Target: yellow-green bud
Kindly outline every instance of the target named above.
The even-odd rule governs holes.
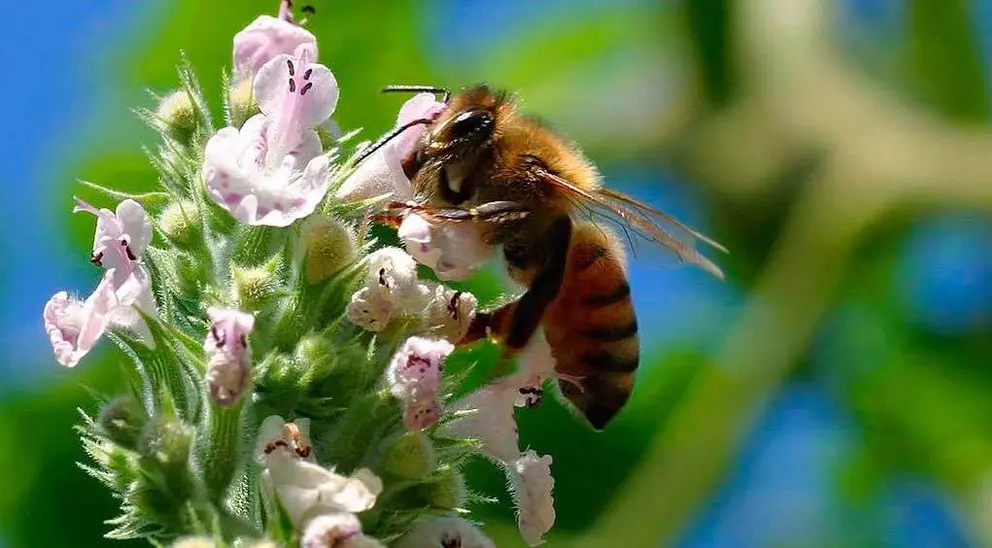
[[[431,482],[425,485],[428,489],[428,499],[433,507],[440,508],[451,509],[463,507],[466,497],[466,488],[464,478],[460,472],[452,468],[444,468],[438,472]]]
[[[278,274],[279,261],[272,260],[262,266],[246,268],[232,267],[233,287],[233,296],[237,301],[241,310],[251,312],[261,311],[265,308],[281,293],[282,289]]]
[[[101,409],[98,419],[98,423],[104,433],[110,440],[124,448],[134,449],[143,428],[148,421],[148,417],[145,411],[132,396],[118,396]]]
[[[182,200],[170,204],[162,213],[159,219],[159,226],[164,234],[179,247],[187,249],[202,240],[202,221],[199,209],[191,200]]]
[[[357,252],[356,235],[352,227],[333,217],[325,216],[313,216],[304,226],[302,230],[303,243],[305,247],[304,278],[308,284],[313,284],[327,279],[340,271],[346,266],[355,260]]]
[[[187,92],[181,89],[172,92],[163,98],[158,107],[156,114],[164,124],[169,134],[178,142],[189,145],[198,126],[199,119],[192,102]]]
[[[411,431],[403,434],[397,439],[391,441],[386,449],[382,462],[382,471],[402,478],[413,479],[420,479],[426,477],[437,468],[437,456],[430,441],[421,431]]]
[[[148,422],[139,437],[137,444],[138,452],[145,457],[155,460],[164,468],[174,469],[185,468],[188,461],[191,434],[178,419],[158,418]]]
[[[228,102],[231,120],[234,127],[240,128],[244,122],[253,116],[260,113],[260,109],[253,95],[253,80],[250,78],[244,78],[229,89]]]

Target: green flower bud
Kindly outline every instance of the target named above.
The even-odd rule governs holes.
[[[232,126],[240,128],[243,123],[253,116],[260,113],[260,109],[253,95],[253,80],[250,78],[245,78],[237,84],[229,88],[228,103]]]
[[[191,435],[183,423],[179,419],[158,417],[146,424],[137,441],[137,450],[144,457],[150,459],[163,468],[174,470],[185,468],[188,461]]]
[[[466,499],[466,488],[464,478],[460,472],[453,468],[444,468],[438,472],[430,482],[422,485],[426,500],[435,508],[453,509],[462,507]]]
[[[192,138],[198,127],[199,119],[189,96],[185,90],[180,89],[172,92],[163,98],[159,105],[156,114],[164,124],[169,135],[179,142],[187,145],[191,144]]]
[[[97,421],[101,429],[108,439],[120,446],[129,449],[136,449],[138,437],[148,420],[147,412],[130,396],[121,396],[112,400],[105,406],[101,410]]]
[[[430,478],[421,483],[409,487],[398,494],[398,499],[403,506],[416,507],[429,507],[435,509],[448,510],[463,507],[466,497],[466,490],[464,478],[457,470],[451,467],[445,467],[438,471]]]
[[[276,257],[261,266],[245,268],[236,266],[232,267],[233,287],[233,295],[242,311],[256,312],[264,310],[277,297],[281,294],[282,288],[278,273],[280,262]]]
[[[355,260],[357,252],[356,234],[353,228],[333,217],[325,216],[314,216],[306,222],[302,230],[303,244],[305,248],[304,277],[308,284],[313,284],[328,279]]]
[[[399,438],[387,442],[387,446],[381,464],[382,472],[409,479],[419,479],[427,476],[437,468],[437,456],[429,439],[420,431],[412,431],[403,433]]]
[[[178,246],[185,249],[189,249],[202,241],[202,222],[199,208],[191,200],[182,200],[170,204],[162,213],[159,219],[159,225],[163,233]]]
[[[316,333],[301,338],[296,346],[295,356],[300,368],[306,371],[305,379],[309,384],[305,386],[301,385],[300,389],[311,394],[319,394],[321,398],[331,398],[333,405],[340,405],[340,401],[346,400],[356,391],[365,391],[374,374],[370,370],[366,357],[367,347],[359,341],[350,341],[336,340],[328,333]]]

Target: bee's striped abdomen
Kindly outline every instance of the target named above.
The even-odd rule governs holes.
[[[574,225],[565,277],[557,298],[548,308],[542,321],[546,337],[554,352],[557,372],[565,378],[560,382],[563,394],[582,412],[594,427],[601,429],[618,413],[628,399],[639,360],[638,324],[634,311],[620,247],[614,237],[596,225],[578,223]]]

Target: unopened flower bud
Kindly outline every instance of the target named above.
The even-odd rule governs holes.
[[[232,125],[239,128],[250,118],[261,112],[257,102],[253,95],[253,82],[251,78],[244,78],[229,89],[229,106]]]
[[[403,478],[416,479],[424,478],[437,467],[437,456],[430,441],[422,432],[416,431],[404,432],[400,437],[391,442],[386,450],[381,466],[384,472]]]
[[[464,504],[466,496],[466,488],[464,478],[460,472],[453,468],[444,468],[429,482],[421,486],[426,500],[434,508],[450,509],[459,508]]]
[[[202,241],[202,232],[201,217],[199,209],[195,203],[189,200],[181,200],[172,203],[164,210],[159,218],[159,225],[162,232],[174,243],[181,248],[188,249],[198,242]]]
[[[261,266],[246,268],[232,267],[233,287],[233,294],[242,309],[254,312],[263,311],[280,293],[282,288],[278,274],[278,263],[273,260]]]
[[[115,443],[125,448],[132,449],[136,448],[137,442],[143,428],[148,420],[147,414],[140,404],[130,396],[118,396],[101,409],[98,419],[98,423],[106,436]]]
[[[334,217],[326,216],[313,216],[304,225],[302,231],[305,248],[304,276],[307,283],[312,284],[328,279],[355,260],[357,254],[356,235],[354,229]]]
[[[160,417],[148,422],[138,439],[137,448],[140,454],[155,461],[163,468],[174,470],[185,469],[188,460],[191,438],[191,434],[179,419]]]
[[[170,136],[180,143],[187,145],[191,144],[192,138],[198,128],[199,119],[189,95],[185,90],[180,89],[170,93],[161,100],[157,110],[157,115],[164,124]]]

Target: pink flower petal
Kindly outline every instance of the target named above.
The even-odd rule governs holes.
[[[310,49],[313,59],[317,59],[317,47],[314,35],[299,25],[275,17],[263,15],[257,18],[247,27],[236,34],[233,40],[233,53],[235,69],[254,74],[268,61],[280,54],[293,54],[301,45]]]
[[[474,223],[466,222],[433,226],[418,214],[408,214],[399,227],[398,234],[405,244],[408,252],[419,262],[434,269],[440,280],[463,280],[467,278],[491,256],[491,248],[483,243],[478,226]]]
[[[415,95],[406,101],[399,111],[395,127],[400,127],[408,123],[421,119],[435,119],[447,107],[444,103],[437,101],[434,95],[430,93],[421,93]],[[397,154],[400,158],[404,158],[411,153],[420,138],[427,129],[427,125],[417,125],[409,128],[395,138]]]
[[[58,362],[65,367],[74,367],[88,352],[105,332],[109,322],[109,314],[119,303],[113,287],[114,269],[106,270],[98,286],[85,302],[81,302],[68,296],[64,291],[55,294],[46,305],[43,315],[46,328]]]
[[[339,199],[346,202],[354,202],[382,196],[384,200],[406,201],[413,198],[413,186],[405,174],[394,142],[390,142],[364,160],[336,191],[335,196]]]
[[[436,423],[442,414],[442,407],[440,402],[436,395],[430,395],[407,402],[403,415],[404,427],[408,430],[421,430],[430,426]]]
[[[301,132],[306,129],[311,129],[328,119],[335,109],[338,98],[338,86],[335,78],[327,67],[285,54],[281,54],[271,59],[260,69],[254,79],[253,88],[261,110],[271,122],[269,141],[280,139],[290,131]]]

